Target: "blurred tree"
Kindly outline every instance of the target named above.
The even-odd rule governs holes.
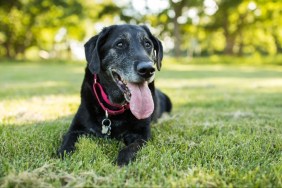
[[[187,16],[188,17],[187,13],[193,8],[197,7],[198,8],[202,5],[202,1],[198,0],[169,0],[169,7],[157,15],[158,18],[161,17],[161,22],[163,22],[162,24],[166,25],[168,27],[164,27],[164,31],[169,32],[169,35],[173,38],[174,42],[174,48],[173,52],[174,56],[179,56],[183,53],[181,47],[184,42],[182,37],[186,35],[184,27],[188,24],[192,24],[191,20],[189,23]]]
[[[217,0],[218,8],[215,14],[210,17],[211,21],[205,25],[207,32],[212,33],[222,30],[225,40],[224,53],[230,55],[235,54],[242,55],[246,53],[253,53],[257,50],[261,53],[271,54],[276,53],[276,49],[281,49],[281,35],[279,34],[281,30],[281,23],[279,27],[279,22],[281,22],[282,1],[250,0],[239,0],[235,1],[231,0]]]
[[[17,55],[22,54],[22,56],[27,48],[33,45],[42,45],[44,40],[44,36],[45,34],[47,39],[52,43],[54,39],[44,32],[51,32],[52,36],[57,29],[63,26],[69,28],[73,27],[77,27],[80,20],[82,9],[82,5],[78,1],[72,0],[67,1],[61,0],[15,0],[13,1],[9,1],[1,2],[0,11],[0,32],[2,37],[0,39],[0,43],[3,44],[5,52],[5,56],[9,58],[15,58]]]
[[[143,0],[124,0],[120,1],[116,0],[97,0],[93,1],[83,0],[12,0],[10,1],[0,0],[0,54],[10,58],[23,56],[29,47],[34,46],[39,49],[43,49],[48,52],[57,50],[60,42],[66,46],[72,39],[81,41],[90,36],[97,33],[104,26],[117,23],[148,23],[153,27],[153,32],[163,39],[175,56],[179,56],[187,53],[191,56],[194,54],[202,54],[202,55],[215,53],[236,54],[243,55],[258,52],[264,54],[274,54],[278,52],[282,52],[282,1],[276,0],[269,1],[265,0],[162,0],[155,1]],[[141,5],[145,7],[138,7]]]
[[[251,44],[253,45],[258,52],[266,54],[274,54],[278,52],[282,53],[282,1],[276,0],[269,1],[263,0],[256,0],[255,3],[256,3],[256,7],[254,11],[254,12],[257,16],[256,22],[254,27],[253,28],[256,32],[254,33],[256,37],[249,37],[251,38],[255,38],[258,40],[256,41],[253,40]]]
[[[172,8],[170,9],[172,12],[171,19],[168,19],[168,21],[172,21],[173,25],[174,50],[174,54],[175,56],[179,56],[181,53],[180,47],[182,40],[181,36],[179,19],[182,14],[184,7],[188,7],[188,2],[190,1],[184,1],[186,0],[179,1],[169,0],[170,6],[169,8]]]
[[[213,32],[219,29],[223,29],[223,31],[225,39],[225,44],[224,53],[227,54],[233,54],[234,52],[234,48],[236,37],[240,34],[245,22],[244,23],[244,19],[246,16],[246,11],[240,12],[237,11],[238,7],[242,1],[243,0],[219,0],[218,3],[218,7],[219,7],[217,11],[211,18],[211,22],[207,24],[206,28],[211,31]]]
[[[282,1],[276,0],[271,1],[263,0],[207,0],[203,1],[175,0],[169,0],[169,6],[156,14],[146,14],[141,21],[149,22],[153,27],[161,30],[160,34],[164,38],[168,36],[174,40],[174,55],[178,56],[184,52],[183,49],[188,49],[188,54],[199,53],[205,54],[222,53],[231,55],[236,54],[240,55],[249,54],[256,52],[267,54],[274,54],[281,51],[282,37],[282,21],[281,17],[282,13]]]

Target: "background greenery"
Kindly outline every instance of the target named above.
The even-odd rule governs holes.
[[[72,53],[78,52],[75,48],[78,44],[82,47],[83,43],[92,36],[96,34],[105,26],[118,23],[140,23],[149,25],[155,35],[163,41],[167,53],[176,56],[205,56],[214,54],[249,55],[259,54],[266,55],[274,55],[282,52],[282,2],[278,0],[168,0],[157,0],[153,1],[145,0],[106,0],[102,1],[96,0],[89,1],[85,0],[20,0],[6,1],[2,0],[0,5],[0,56],[10,58],[50,58],[60,58],[68,59],[73,58]]]

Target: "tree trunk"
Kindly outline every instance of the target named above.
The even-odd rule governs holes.
[[[4,45],[6,49],[6,55],[5,53],[6,58],[10,59],[11,57],[12,59],[12,54],[11,49],[9,43],[5,43]]]
[[[279,42],[279,38],[277,33],[274,31],[276,31],[276,27],[275,26],[272,30],[272,34],[275,44],[277,52],[275,53],[281,53],[282,51],[282,47]]]
[[[224,50],[224,54],[233,55],[234,53],[233,49],[234,47],[235,41],[235,37],[230,34],[229,29],[229,25],[228,16],[227,12],[225,12],[223,26],[225,41],[226,42]]]
[[[173,30],[174,38],[174,54],[177,58],[178,57],[181,55],[181,51],[180,47],[181,43],[181,37],[179,25],[177,21],[177,17],[175,16],[173,20],[174,26],[174,32]]]
[[[241,29],[239,32],[239,41],[240,39],[239,44],[238,55],[241,56],[243,55],[244,39]]]
[[[226,43],[224,51],[224,54],[231,55],[235,54],[234,53],[233,49],[234,49],[235,42],[235,38],[233,36],[227,35],[226,37],[225,35]]]
[[[178,57],[181,55],[181,48],[180,48],[182,41],[181,33],[180,28],[180,26],[177,20],[182,14],[182,10],[185,5],[186,0],[183,0],[177,3],[175,3],[171,0],[170,1],[170,3],[173,8],[175,15],[173,19],[174,31],[173,29],[174,41],[174,54],[177,58]]]

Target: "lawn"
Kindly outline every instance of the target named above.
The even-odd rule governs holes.
[[[55,154],[60,144],[62,136],[67,130],[80,101],[79,94],[84,71],[84,63],[0,63],[0,187],[84,187],[89,186],[116,187],[243,187],[282,187],[282,66],[265,65],[216,65],[195,64],[171,59],[164,63],[162,71],[157,73],[156,85],[169,95],[174,105],[172,115],[162,118],[159,122],[152,125],[152,138],[148,143],[138,154],[136,160],[129,165],[121,168],[114,164],[118,151],[125,145],[115,140],[109,140],[90,137],[82,137],[76,146],[77,150],[73,155],[63,160],[58,159]]]

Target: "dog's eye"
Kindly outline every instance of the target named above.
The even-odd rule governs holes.
[[[145,42],[145,47],[147,48],[151,48],[152,46],[152,44],[148,41]]]
[[[115,45],[117,46],[115,47],[122,48],[125,46],[123,42],[119,42]]]

